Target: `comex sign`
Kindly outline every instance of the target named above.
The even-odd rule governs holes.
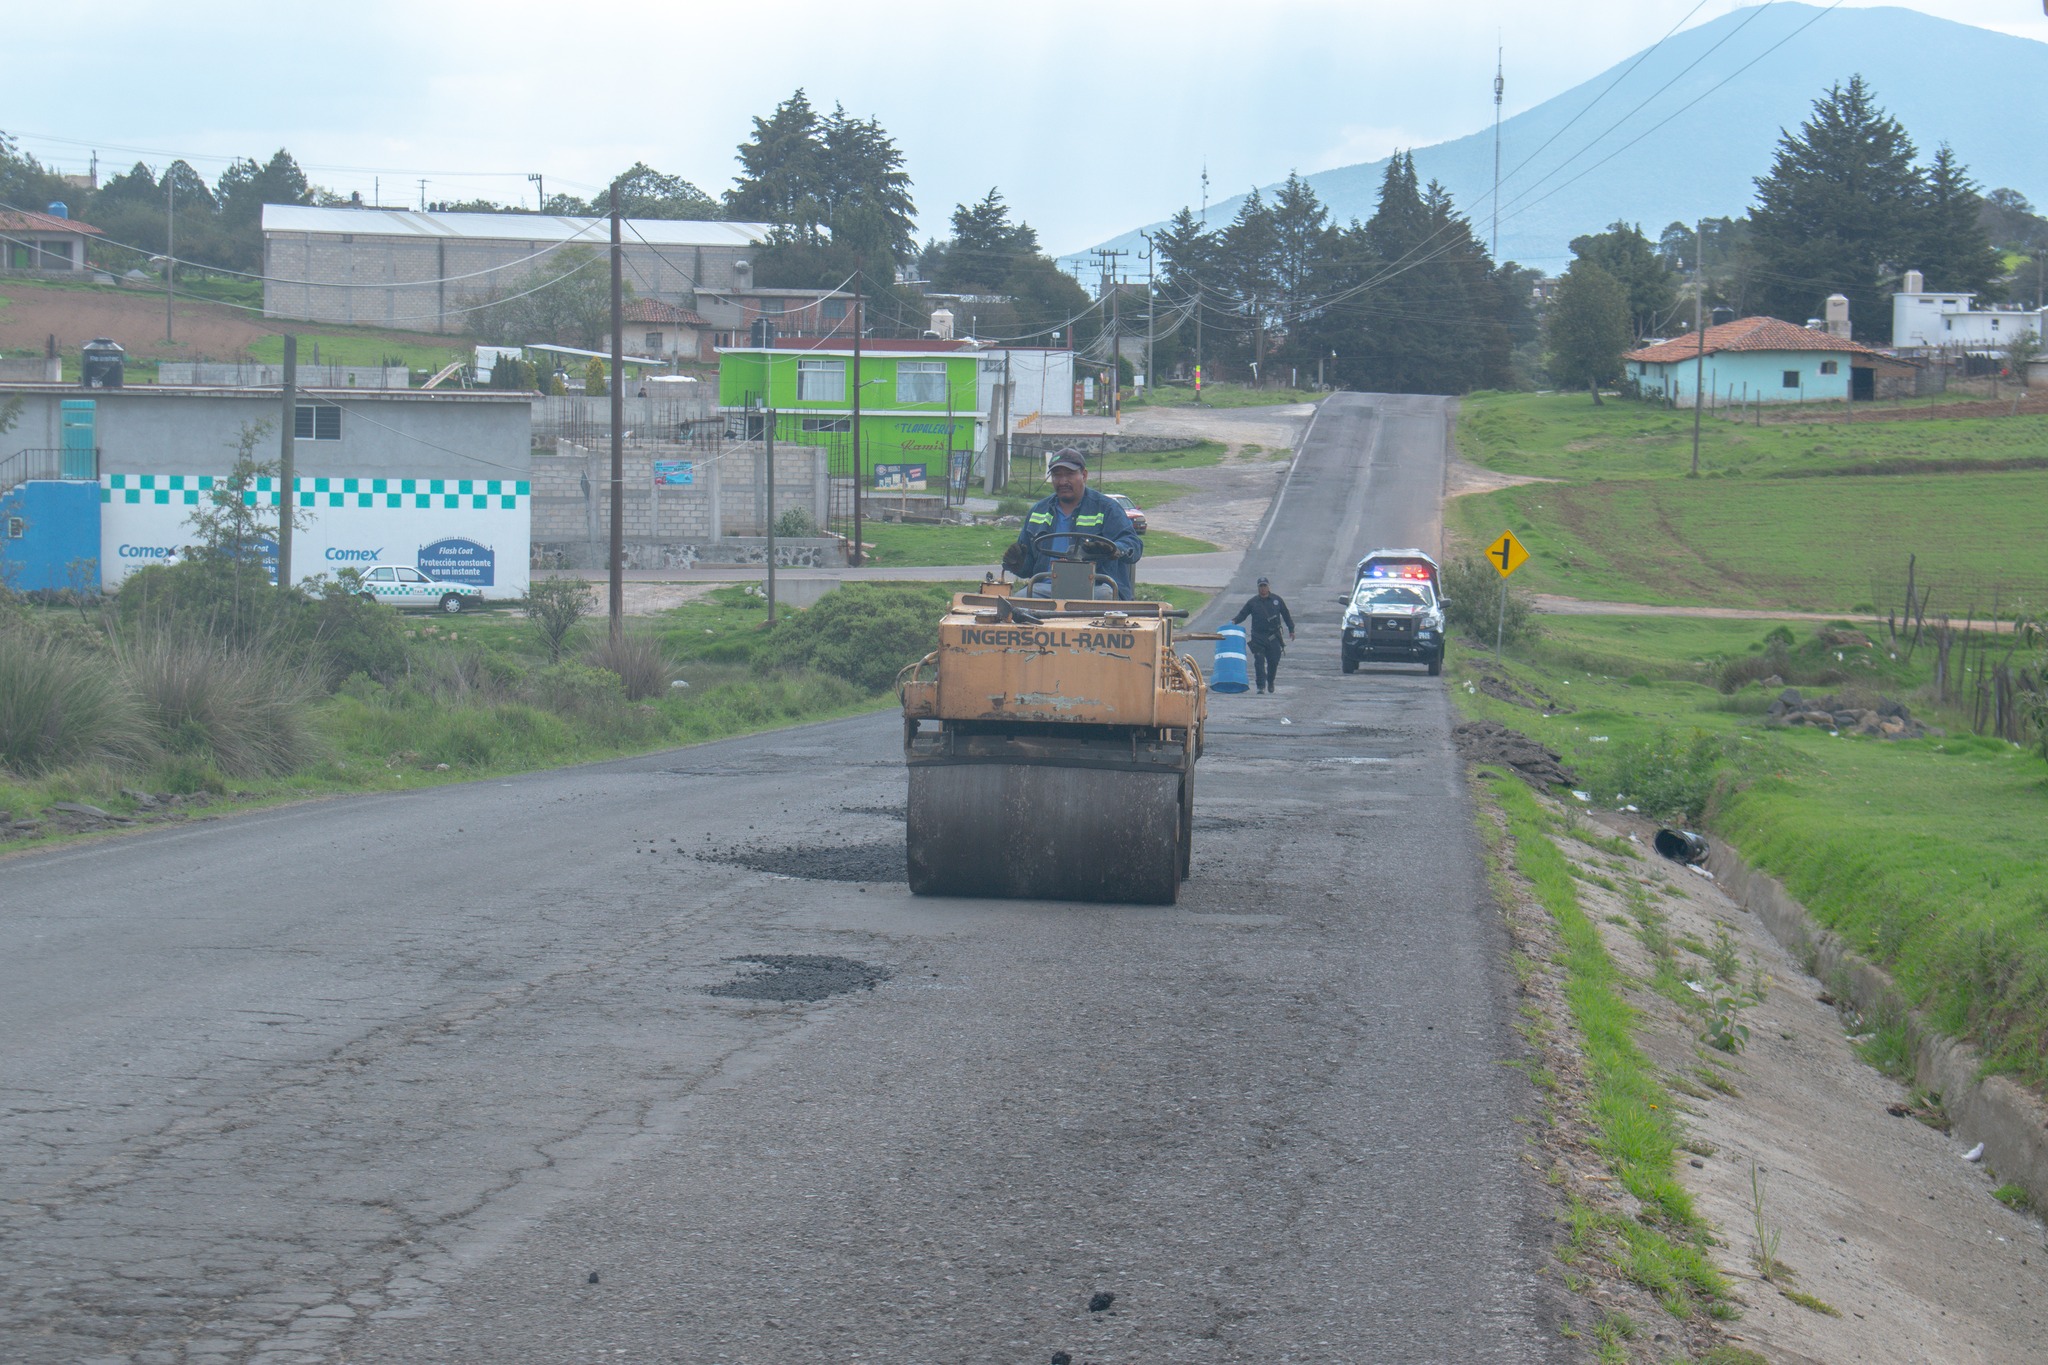
[[[325,552],[326,561],[342,563],[374,563],[379,561],[383,546],[372,549],[330,547]]]
[[[124,543],[116,547],[119,558],[167,562],[178,557],[179,551],[177,547],[166,546],[135,545]]]

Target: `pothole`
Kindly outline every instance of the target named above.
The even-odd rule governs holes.
[[[730,981],[708,988],[710,996],[773,1002],[812,1002],[857,990],[869,990],[892,975],[891,970],[842,957],[826,955],[766,954],[727,959],[733,962],[751,964],[757,969],[742,973]]]
[[[900,883],[906,879],[905,845],[901,837],[848,845],[807,844],[782,846],[737,845],[706,850],[695,855],[701,859],[744,867],[761,872],[811,880],[862,883]]]

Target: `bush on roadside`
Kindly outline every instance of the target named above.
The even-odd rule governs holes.
[[[309,705],[321,690],[310,672],[278,663],[256,650],[207,639],[152,632],[117,645],[118,662],[166,751],[215,764],[221,772],[233,777],[284,776],[310,763],[320,755],[321,747],[310,722]]]
[[[572,632],[591,606],[591,585],[583,580],[558,576],[532,581],[522,604],[548,654],[550,664],[560,664]]]
[[[779,624],[772,639],[772,658],[783,669],[810,669],[843,679],[871,695],[892,686],[899,671],[935,647],[938,621],[951,594],[937,585],[858,583],[841,585],[814,605]]]
[[[1730,750],[1730,739],[1697,730],[1684,737],[1662,729],[1647,740],[1617,740],[1610,745],[1592,775],[1598,800],[1634,804],[1645,816],[1661,821],[1697,822],[1705,812]]]
[[[124,763],[145,760],[154,753],[150,723],[134,693],[106,660],[27,628],[0,628],[0,767],[24,774],[41,774],[63,765],[97,761]]]
[[[659,637],[649,630],[626,630],[615,643],[609,635],[586,655],[586,663],[617,675],[627,701],[638,702],[667,695],[675,670],[663,654]]]
[[[1513,646],[1536,639],[1541,634],[1530,595],[1507,580],[1504,616],[1501,597],[1503,579],[1483,560],[1464,555],[1442,565],[1442,586],[1448,624],[1465,631],[1469,636],[1490,646],[1498,630],[1503,646]]]
[[[789,507],[776,517],[774,525],[775,534],[780,537],[795,538],[806,538],[815,536],[818,532],[816,524],[809,511],[801,507]]]

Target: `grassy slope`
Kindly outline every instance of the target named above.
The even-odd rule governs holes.
[[[1838,421],[1743,427],[1709,419],[1702,430],[1702,480],[1689,479],[1691,417],[1621,400],[1597,408],[1575,396],[1483,394],[1465,402],[1457,435],[1464,458],[1499,472],[1567,481],[1460,498],[1447,511],[1454,533],[1467,544],[1483,543],[1509,526],[1533,553],[1517,582],[1533,590],[1608,600],[1823,610],[1879,609],[1902,599],[1907,557],[1917,556],[1919,581],[1936,587],[1931,610],[1962,614],[2024,599],[2048,602],[2048,562],[2033,547],[2035,528],[2048,523],[2048,481],[2036,468],[1993,473],[1999,465],[2048,462],[2048,418],[1933,420],[1841,426]]]
[[[1946,1028],[1984,1043],[2000,1068],[2048,1082],[2048,906],[2048,764],[2002,742],[1966,737],[1896,742],[1832,737],[1817,729],[1765,730],[1759,725],[1763,688],[1731,700],[1699,681],[1719,661],[1759,644],[1772,622],[1548,618],[1543,644],[1507,664],[1512,676],[1577,709],[1551,718],[1463,689],[1471,656],[1454,649],[1447,665],[1463,709],[1527,732],[1566,756],[1599,803],[1612,804],[1643,775],[1629,764],[1661,735],[1705,734],[1730,746],[1722,791],[1707,814],[1712,829],[1731,839],[1751,861],[1780,877],[1821,920],[1896,974],[1903,988]],[[1881,660],[1887,693],[1904,693],[1929,663],[1924,650],[1911,667]]]

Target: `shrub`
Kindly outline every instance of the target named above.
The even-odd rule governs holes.
[[[900,669],[929,652],[936,644],[936,622],[950,596],[942,587],[857,582],[840,586],[817,603],[779,625],[773,639],[773,658],[783,668],[810,668],[846,680],[871,695],[892,685]]]
[[[1595,780],[1600,798],[1623,800],[1638,807],[1643,814],[1658,820],[1697,821],[1704,812],[1730,745],[1727,739],[1696,730],[1683,740],[1669,731],[1660,731],[1648,740],[1619,740],[1609,745]]]
[[[153,749],[149,724],[133,692],[105,660],[24,629],[0,629],[0,766],[24,773],[40,773],[75,762],[102,760],[120,762],[146,758]]]
[[[308,646],[308,660],[317,667],[331,686],[359,672],[388,683],[405,671],[407,660],[403,629],[396,613],[350,592],[344,583],[322,583],[319,596],[300,615]]]
[[[580,579],[551,577],[532,582],[522,604],[548,652],[550,664],[559,664],[571,633],[591,606],[591,585]]]
[[[118,647],[121,668],[168,751],[212,761],[224,774],[241,777],[286,775],[313,761],[321,751],[309,719],[308,705],[319,690],[310,673],[271,661],[258,652],[217,641],[152,633]]]
[[[608,396],[606,366],[602,360],[593,357],[586,363],[584,377],[584,395],[590,397]]]
[[[1485,561],[1467,556],[1443,564],[1442,583],[1448,622],[1478,640],[1490,644],[1498,631],[1504,647],[1537,639],[1540,631],[1530,596],[1507,579],[1505,611],[1503,616],[1501,597],[1503,580]]]
[[[786,508],[775,520],[774,529],[776,536],[792,538],[803,538],[815,536],[817,532],[816,524],[809,511],[801,507]]]
[[[607,670],[618,677],[626,700],[635,702],[666,696],[675,671],[663,654],[659,638],[648,631],[625,631],[614,644],[608,633],[604,642],[590,651],[585,661],[597,668]]]
[[[569,660],[538,669],[528,676],[523,689],[534,704],[560,715],[584,715],[620,704],[625,700],[621,682],[617,674]]]

